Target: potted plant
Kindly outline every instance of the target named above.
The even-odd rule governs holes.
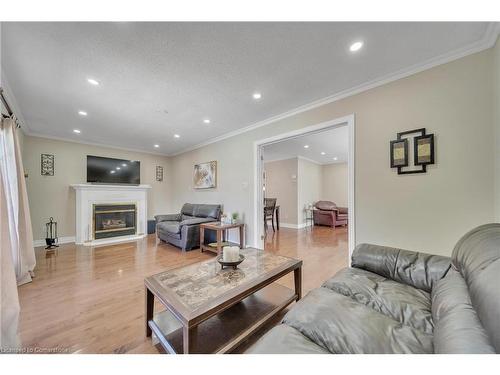
[[[237,221],[239,216],[237,212],[233,212],[235,213],[232,213],[232,222],[234,225]]]

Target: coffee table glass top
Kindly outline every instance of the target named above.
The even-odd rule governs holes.
[[[290,266],[300,261],[295,259],[272,254],[270,252],[249,248],[240,251],[246,257],[236,270],[229,268],[222,269],[219,263],[214,259],[163,272],[150,277],[163,289],[174,294],[177,299],[191,311],[235,288],[250,284],[282,267]]]

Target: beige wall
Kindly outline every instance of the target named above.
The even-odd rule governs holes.
[[[178,208],[184,201],[222,203],[227,209],[239,211],[245,217],[249,242],[253,243],[253,223],[254,193],[253,189],[254,141],[355,113],[356,123],[355,158],[356,241],[383,244],[440,254],[449,255],[457,239],[466,231],[477,225],[494,220],[493,135],[493,50],[490,49],[332,103],[307,111],[240,135],[176,156],[172,158],[172,186],[173,206]],[[424,126],[436,136],[436,165],[430,167],[427,174],[399,175],[389,167],[389,141],[395,138],[397,132]],[[194,163],[218,160],[219,176],[218,189],[201,192],[192,190],[192,171]]]
[[[494,100],[493,102],[494,110],[495,144],[495,211],[496,221],[500,223],[500,37],[497,41],[493,51],[494,57]]]
[[[265,196],[271,198],[277,198],[277,202],[280,206],[280,223],[296,225],[298,224],[298,211],[297,204],[298,186],[297,179],[298,171],[297,158],[290,159],[270,162],[265,163],[264,167],[266,174],[266,192]]]
[[[331,201],[335,203],[340,207],[348,207],[348,163],[336,163],[334,164],[322,165],[322,180],[321,199]]]
[[[305,210],[309,205],[314,203],[321,199],[322,179],[322,166],[318,164],[299,158],[298,162],[298,224],[301,226],[306,224],[306,212]]]
[[[115,149],[34,137],[25,135],[24,139],[23,154],[24,169],[29,175],[27,179],[27,186],[33,230],[35,241],[45,238],[45,224],[51,215],[58,223],[59,237],[71,237],[75,235],[75,193],[69,184],[86,183],[86,158],[87,154],[100,156],[136,160],[141,161],[141,184],[151,184],[152,188],[148,193],[148,217],[152,218],[154,214],[168,213],[171,207],[169,203],[170,186],[169,181],[171,177],[168,158],[151,154],[132,152]],[[55,154],[55,176],[40,176],[40,157],[41,153]],[[155,181],[155,169],[156,165],[164,166],[164,182]]]

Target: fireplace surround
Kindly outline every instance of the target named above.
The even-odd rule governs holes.
[[[147,192],[151,187],[147,185],[108,185],[86,184],[76,184],[70,186],[76,191],[76,214],[75,243],[90,246],[115,243],[139,239],[144,237],[147,233]]]

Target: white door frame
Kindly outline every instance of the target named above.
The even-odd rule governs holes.
[[[354,113],[350,115],[288,132],[254,142],[254,242],[256,248],[264,249],[264,241],[262,236],[264,235],[264,227],[262,222],[263,200],[262,182],[263,178],[262,164],[260,161],[263,147],[275,143],[288,139],[294,138],[308,134],[315,133],[343,126],[348,126],[348,224],[348,234],[349,260],[356,244],[355,239],[355,137],[355,118]]]

